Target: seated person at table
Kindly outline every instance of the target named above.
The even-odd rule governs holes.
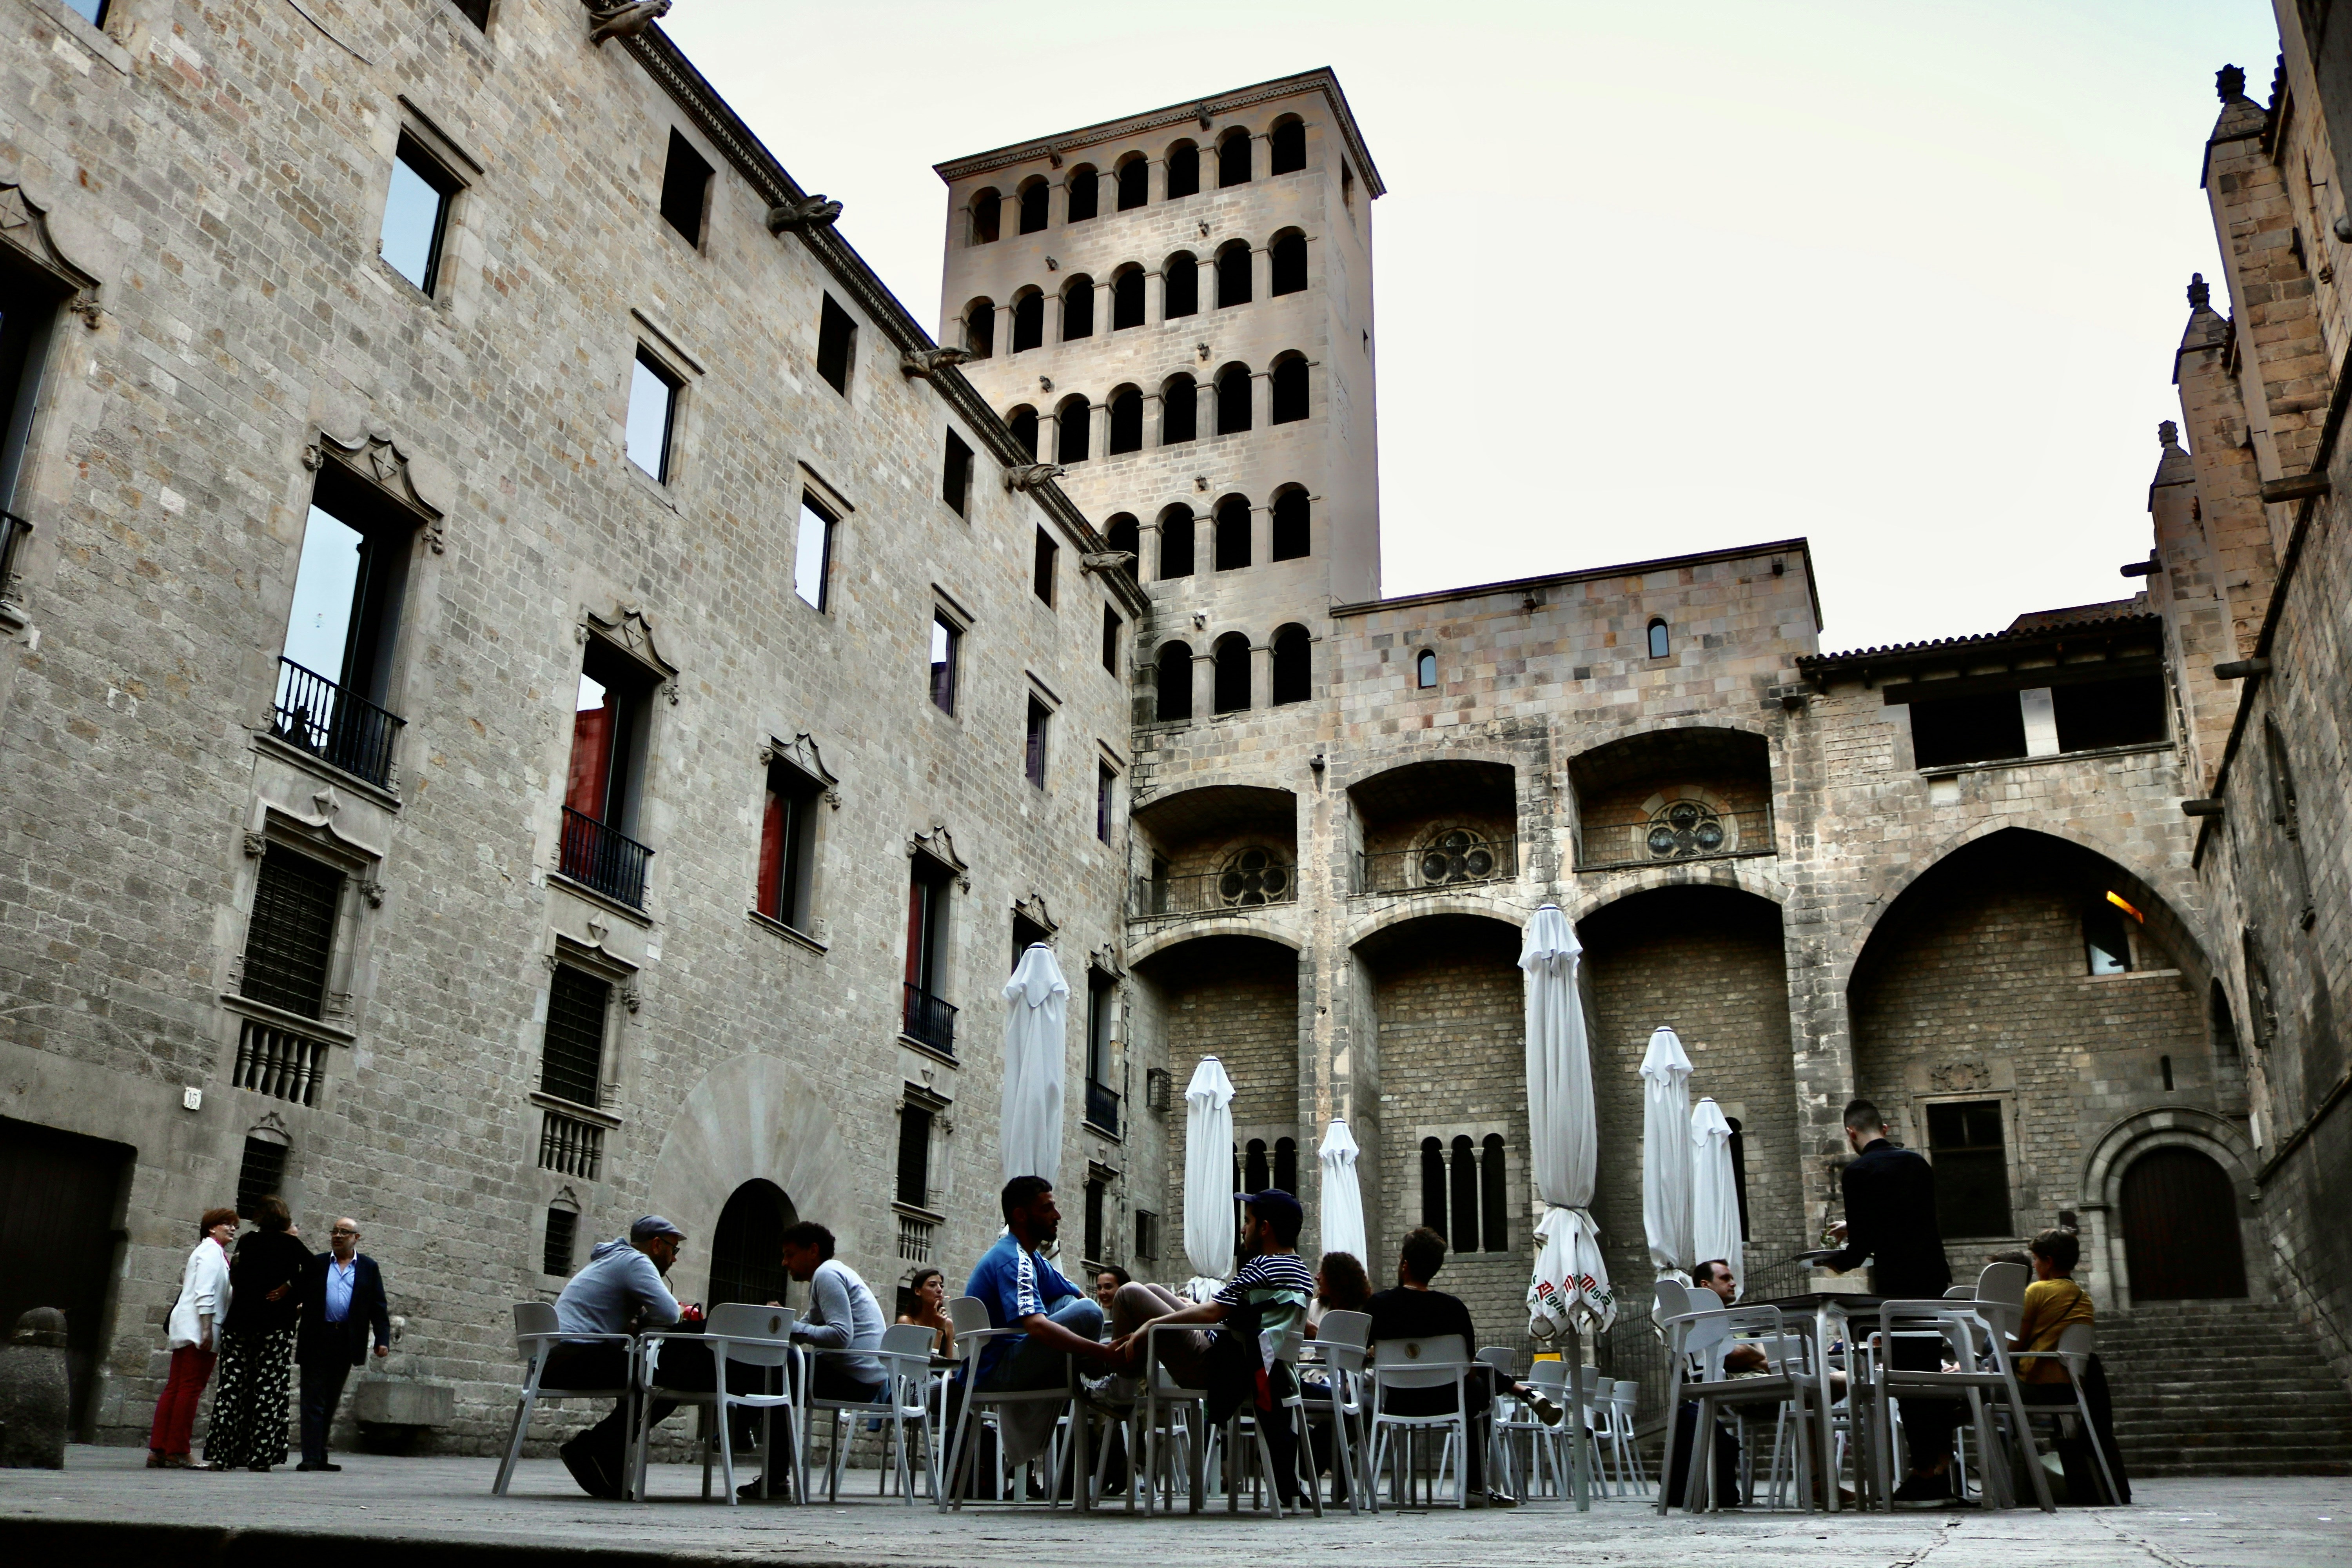
[[[598,1244],[585,1265],[570,1279],[555,1304],[559,1329],[567,1333],[629,1333],[677,1323],[681,1310],[663,1280],[687,1237],[680,1229],[660,1215],[646,1215],[632,1225],[628,1237]],[[562,1445],[558,1453],[579,1485],[593,1497],[620,1497],[628,1435],[625,1402],[600,1422]],[[544,1387],[614,1388],[628,1382],[628,1347],[614,1341],[565,1341],[558,1343],[550,1354],[541,1379]],[[677,1407],[662,1402],[653,1408],[656,1422]],[[703,1387],[710,1386],[707,1353],[703,1364]]]
[[[944,1278],[940,1269],[928,1267],[917,1269],[908,1288],[913,1299],[910,1310],[898,1317],[897,1322],[929,1328],[935,1335],[933,1354],[942,1357],[952,1357],[954,1334],[953,1325],[944,1310]]]
[[[1067,1357],[1104,1371],[1116,1360],[1111,1346],[1098,1342],[1104,1318],[1099,1305],[1057,1271],[1040,1250],[1056,1240],[1060,1215],[1051,1184],[1040,1176],[1013,1177],[1002,1190],[999,1203],[1008,1231],[982,1257],[968,1280],[966,1293],[985,1304],[992,1328],[1018,1330],[1016,1334],[982,1344],[975,1374],[982,1393],[1045,1389],[1062,1385],[1068,1374]],[[1051,1402],[1043,1400],[1003,1407],[999,1415],[1006,1458],[1017,1467],[1042,1450],[1062,1411]]]
[[[1384,1341],[1456,1335],[1462,1339],[1465,1354],[1475,1352],[1478,1338],[1466,1307],[1458,1298],[1432,1289],[1430,1282],[1444,1263],[1448,1247],[1445,1237],[1427,1226],[1410,1231],[1401,1247],[1397,1285],[1371,1295],[1366,1308],[1372,1320],[1369,1336],[1375,1346]],[[1513,1506],[1517,1500],[1504,1493],[1484,1491],[1484,1467],[1493,1401],[1491,1369],[1482,1363],[1473,1363],[1464,1382],[1471,1405],[1466,1478],[1469,1495],[1497,1506]],[[1383,1408],[1391,1413],[1413,1415],[1440,1415],[1455,1409],[1455,1392],[1450,1387],[1391,1390],[1384,1396]]]
[[[1735,1304],[1738,1289],[1734,1275],[1727,1263],[1720,1259],[1700,1263],[1694,1271],[1695,1284],[1715,1293],[1726,1308]],[[1767,1369],[1768,1359],[1762,1348],[1750,1343],[1734,1343],[1726,1351],[1725,1372],[1733,1376],[1762,1373]]]
[[[1315,1275],[1316,1291],[1308,1310],[1307,1337],[1314,1337],[1324,1316],[1332,1311],[1365,1311],[1372,1292],[1367,1272],[1360,1259],[1348,1252],[1326,1252],[1318,1261]]]
[[[2032,1238],[2030,1254],[2036,1281],[2027,1287],[2018,1333],[2010,1340],[2021,1394],[2027,1404],[2074,1405],[2074,1396],[2063,1363],[2053,1354],[2032,1353],[2056,1351],[2063,1332],[2071,1325],[2095,1323],[2093,1299],[2071,1278],[2081,1250],[2078,1237],[2070,1231],[2048,1228]],[[2128,1504],[2129,1489],[2114,1441],[2106,1380],[2096,1355],[2092,1355],[2080,1373],[2084,1397],[2121,1496],[2112,1501]],[[2100,1494],[2096,1464],[2084,1435],[2061,1437],[2058,1446],[2069,1501],[2095,1501]]]
[[[1666,1495],[1677,1504],[1683,1500],[1692,1445],[1696,1439],[1697,1401],[1685,1401],[1677,1411],[1665,1481]],[[1717,1497],[1728,1506],[1738,1505],[1738,1426],[1718,1416],[1712,1463]],[[1733,1305],[1738,1287],[1728,1266],[1719,1259],[1702,1263],[1693,1271],[1696,1285],[1717,1295],[1725,1308]],[[1723,1370],[1727,1376],[1753,1375],[1767,1371],[1769,1361],[1761,1346],[1736,1342],[1726,1350]]]
[[[781,1238],[782,1261],[794,1279],[811,1283],[811,1305],[793,1330],[793,1341],[824,1352],[813,1358],[810,1394],[820,1399],[874,1403],[883,1396],[887,1379],[882,1363],[873,1355],[856,1353],[879,1350],[885,1327],[881,1310],[869,1287],[857,1273],[835,1257],[835,1238],[826,1226],[810,1220],[787,1226]]]
[[[1111,1316],[1114,1299],[1118,1289],[1131,1282],[1132,1275],[1122,1267],[1114,1265],[1102,1268],[1095,1277],[1095,1297],[1108,1319]]]

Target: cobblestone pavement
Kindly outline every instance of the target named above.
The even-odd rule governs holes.
[[[1683,1563],[1713,1558],[1749,1568],[1825,1561],[1894,1568],[2013,1568],[2020,1563],[2063,1563],[2067,1568],[2303,1568],[2352,1563],[2352,1478],[2172,1479],[2145,1483],[2132,1509],[1856,1516],[1732,1515],[1662,1520],[1631,1501],[1606,1501],[1583,1517],[1555,1502],[1463,1515],[1450,1510],[1280,1522],[1216,1514],[1148,1521],[1115,1510],[1087,1520],[1034,1510],[978,1511],[950,1517],[874,1499],[872,1472],[852,1472],[856,1499],[819,1508],[701,1506],[698,1470],[658,1466],[649,1506],[598,1502],[581,1497],[554,1460],[525,1462],[507,1499],[489,1496],[494,1460],[341,1456],[341,1474],[148,1473],[140,1449],[74,1447],[65,1471],[0,1470],[0,1542],[40,1521],[47,1544],[65,1544],[55,1527],[89,1527],[89,1561],[104,1561],[105,1529],[205,1523],[272,1534],[405,1542],[423,1558],[433,1544],[677,1554],[679,1560],[882,1564],[1090,1563],[1115,1552],[1160,1567],[1231,1562],[1236,1551],[1289,1564]],[[264,1555],[284,1560],[301,1542],[287,1538]]]

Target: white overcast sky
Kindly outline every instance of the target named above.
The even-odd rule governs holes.
[[[945,202],[934,162],[1325,65],[1336,68],[1390,192],[1373,209],[1385,592],[1393,595],[1804,534],[1811,541],[1831,649],[1997,629],[2022,611],[2116,598],[2135,589],[2116,569],[2148,548],[2145,501],[2191,271],[2217,277],[2215,244],[2198,180],[2201,144],[2219,111],[2211,73],[2236,62],[2264,98],[2278,42],[2263,0],[1880,0],[1395,4],[1393,0],[1181,0],[1049,7],[981,0],[679,0],[664,25],[803,186],[845,201],[844,232],[920,321],[936,330]]]

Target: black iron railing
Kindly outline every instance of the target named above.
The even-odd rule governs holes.
[[[1775,854],[1776,849],[1769,809],[1719,811],[1697,801],[1677,801],[1646,816],[1585,822],[1580,826],[1578,870],[1588,871]]]
[[[944,1054],[953,1054],[955,1017],[959,1009],[912,983],[905,983],[904,1032],[908,1037]]]
[[[539,1168],[591,1181],[600,1179],[604,1127],[551,1109],[543,1110],[542,1131],[538,1157]]]
[[[327,1043],[249,1018],[243,1022],[233,1074],[233,1086],[297,1104],[315,1106],[330,1048]]]
[[[1248,851],[1223,868],[1202,873],[1157,878],[1137,883],[1137,918],[1182,917],[1245,912],[1253,909],[1294,902],[1297,897],[1297,869],[1295,864],[1259,851]]]
[[[278,739],[321,758],[331,764],[381,787],[390,787],[394,743],[405,721],[293,661],[281,656],[272,733]]]
[[[634,909],[644,907],[646,878],[652,849],[568,805],[563,808],[563,835],[559,869],[565,876]]]
[[[32,531],[32,523],[12,513],[0,512],[0,603],[13,603],[16,598],[18,567],[17,559],[22,546]]]
[[[1515,879],[1517,874],[1517,843],[1514,836],[1491,836],[1458,829],[1442,835],[1418,849],[1359,853],[1357,859],[1356,890],[1360,895],[1428,892]]]
[[[1115,1135],[1118,1132],[1121,1096],[1106,1085],[1088,1079],[1086,1083],[1086,1121],[1096,1127]]]

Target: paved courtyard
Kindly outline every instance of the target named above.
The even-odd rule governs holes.
[[[648,1506],[598,1502],[580,1497],[554,1460],[524,1463],[508,1499],[491,1498],[492,1459],[343,1457],[341,1475],[146,1472],[141,1449],[74,1447],[65,1472],[0,1470],[0,1540],[31,1544],[47,1557],[101,1563],[157,1550],[215,1562],[431,1560],[437,1555],[468,1558],[607,1553],[640,1561],[880,1564],[1093,1563],[1117,1556],[1159,1567],[1230,1563],[1238,1552],[1272,1563],[1374,1564],[1678,1563],[1710,1561],[1750,1568],[1826,1561],[1895,1568],[2015,1568],[2020,1563],[2063,1563],[2068,1568],[2301,1568],[2352,1563],[2352,1477],[2148,1481],[2131,1509],[1855,1516],[1742,1515],[1661,1520],[1632,1501],[1606,1501],[1583,1517],[1550,1502],[1507,1511],[1413,1513],[1279,1523],[1215,1514],[1147,1521],[1116,1510],[1087,1520],[1030,1509],[947,1516],[874,1500],[871,1472],[854,1474],[858,1497],[839,1506],[726,1508],[698,1504],[699,1470],[659,1467]],[[238,1532],[211,1544],[148,1533],[174,1525]]]

